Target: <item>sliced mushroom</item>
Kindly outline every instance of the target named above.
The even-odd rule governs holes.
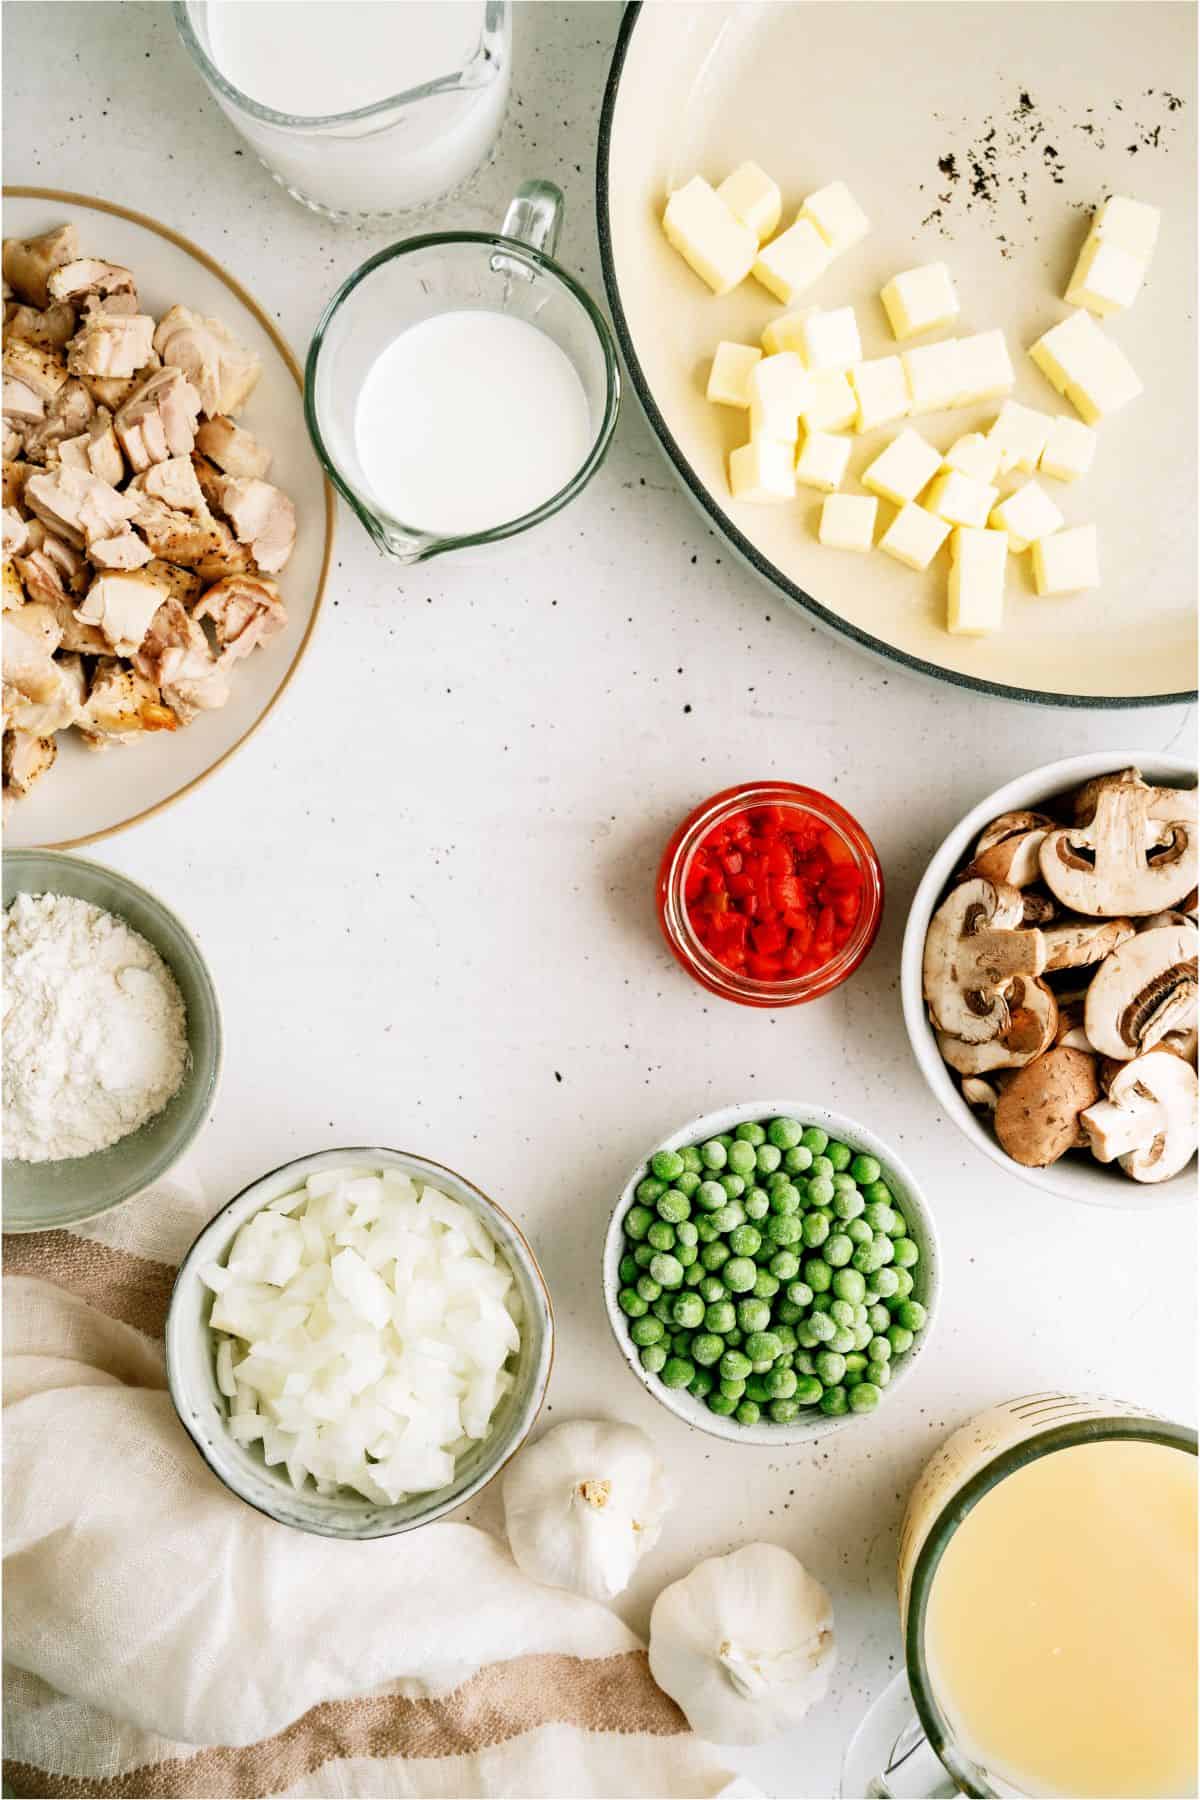
[[[1138,934],[1114,950],[1101,965],[1089,988],[1085,1008],[1086,1034],[1099,1053],[1126,1062],[1155,1046],[1169,1032],[1186,1029],[1196,1017],[1197,987],[1197,936],[1190,924],[1185,927],[1167,927]]]
[[[1130,768],[1119,772],[1095,778],[1082,786],[1074,795],[1073,812],[1077,823],[1088,823],[1093,819],[1101,790],[1109,787],[1122,785],[1135,787],[1151,795],[1147,816],[1157,820],[1185,819],[1194,825],[1197,821],[1197,790],[1166,787],[1151,787],[1137,768]]]
[[[1196,828],[1184,817],[1165,821],[1150,815],[1156,790],[1121,781],[1102,786],[1097,793],[1094,816],[1088,822],[1048,833],[1039,850],[1042,875],[1055,897],[1072,911],[1094,917],[1142,916],[1172,907],[1197,884]]]
[[[1123,918],[1107,920],[1076,917],[1051,925],[1044,929],[1047,952],[1046,973],[1089,966],[1100,962],[1136,932],[1131,920]]]
[[[1068,999],[1060,995],[1058,1002],[1058,1018],[1054,1041],[1056,1046],[1062,1046],[1094,1055],[1096,1050],[1087,1036],[1084,1019],[1086,992]]]
[[[1048,816],[1034,812],[1018,811],[1001,815],[988,826],[977,842],[970,874],[995,882],[1005,882],[1014,887],[1023,888],[1038,880],[1040,875],[1039,850],[1048,830],[1054,829],[1054,822]]]
[[[1000,1035],[986,1042],[970,1043],[944,1032],[937,1033],[939,1048],[945,1061],[960,1074],[969,1076],[1022,1067],[1049,1049],[1053,1043],[1058,1022],[1058,1004],[1053,992],[1044,982],[1017,977],[1012,982],[1005,999],[1009,1022]]]
[[[1041,931],[1022,929],[1023,905],[1018,889],[975,878],[953,889],[933,916],[926,937],[923,964],[924,997],[936,1028],[972,1044],[985,1043],[1008,1030],[1011,1018],[1005,992],[1014,978],[1039,975],[1045,964],[1045,946]]]
[[[1058,917],[1059,909],[1053,898],[1047,894],[1026,888],[1022,890],[1023,906],[1023,924],[1045,926]]]
[[[1102,1162],[1118,1161],[1125,1172],[1137,1181],[1151,1183],[1167,1180],[1185,1167],[1197,1149],[1197,1078],[1195,1070],[1180,1057],[1162,1050],[1153,1050],[1122,1065],[1108,1085],[1108,1098],[1089,1106],[1081,1117],[1094,1155]]]
[[[1094,1056],[1060,1044],[1029,1063],[1008,1081],[998,1099],[995,1114],[995,1128],[998,1141],[1013,1160],[1025,1167],[1047,1167],[1081,1142],[1081,1114],[1099,1099],[1100,1092]]]
[[[1003,1085],[1008,1078],[1005,1071],[995,1071],[989,1076],[967,1076],[962,1079],[961,1088],[963,1099],[974,1111],[994,1114]]]
[[[1137,929],[1142,932],[1170,926],[1189,927],[1197,931],[1197,922],[1194,916],[1182,908],[1175,908],[1149,916],[1138,922]]]

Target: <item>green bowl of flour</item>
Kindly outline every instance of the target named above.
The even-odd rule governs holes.
[[[198,946],[179,918],[151,892],[113,870],[76,856],[46,851],[11,851],[3,855],[3,902],[6,910],[18,895],[62,895],[80,899],[117,917],[155,949],[175,979],[186,1013],[187,1054],[181,1083],[161,1111],[105,1149],[52,1161],[24,1161],[5,1155],[3,1167],[3,1225],[6,1233],[57,1229],[96,1216],[152,1186],[180,1160],[204,1124],[213,1105],[221,1064],[221,1023],[215,988]]]

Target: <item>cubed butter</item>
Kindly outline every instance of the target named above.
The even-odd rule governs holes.
[[[1071,417],[1061,415],[1054,418],[1038,464],[1039,472],[1063,482],[1071,482],[1081,477],[1090,467],[1094,457],[1097,440],[1097,435],[1094,429]]]
[[[934,480],[925,501],[926,508],[954,525],[981,529],[986,527],[991,510],[998,498],[998,491],[993,485],[986,484],[956,470],[941,472]]]
[[[1151,205],[1115,195],[1103,203],[1094,216],[1092,234],[1121,248],[1144,263],[1148,263],[1154,251],[1161,221],[1161,210]]]
[[[798,419],[807,397],[808,379],[798,356],[793,352],[783,352],[777,355],[764,357],[754,365],[747,376],[751,435],[794,446],[798,434]]]
[[[821,235],[833,255],[840,255],[863,239],[870,231],[870,222],[844,182],[832,182],[808,196],[801,207],[799,217],[812,223]]]
[[[809,373],[807,397],[801,411],[806,427],[811,431],[839,431],[851,428],[857,417],[857,399],[846,374],[840,371],[821,370]]]
[[[1013,401],[1006,401],[987,435],[987,441],[998,453],[998,473],[1005,474],[1016,468],[1032,474],[1037,468],[1053,422],[1051,416]]]
[[[1142,394],[1143,385],[1126,357],[1087,311],[1077,311],[1047,332],[1031,346],[1029,354],[1054,387],[1070,400],[1087,424],[1094,425]]]
[[[894,335],[900,341],[926,331],[950,323],[959,313],[960,305],[947,264],[939,262],[904,271],[894,277],[881,291],[881,299]]]
[[[946,452],[943,462],[945,468],[956,470],[980,482],[990,485],[994,483],[1000,467],[1000,450],[981,434],[972,432],[957,439]]]
[[[902,362],[898,354],[857,363],[848,373],[857,401],[856,430],[864,432],[908,416],[911,406],[911,398]]]
[[[698,175],[669,196],[663,218],[663,228],[669,242],[715,294],[725,294],[737,286],[751,270],[760,247],[754,233],[733,215],[708,182]]]
[[[951,537],[951,564],[948,586],[947,630],[955,635],[983,635],[1002,628],[1008,545],[1005,534],[991,530],[959,527]]]
[[[903,352],[901,357],[909,387],[912,413],[917,414],[949,408],[957,405],[964,386],[964,371],[959,352],[959,339],[950,339],[943,342]]]
[[[833,493],[828,496],[822,506],[818,534],[821,544],[829,547],[862,552],[872,549],[878,505],[877,499],[869,497]]]
[[[832,252],[814,225],[808,220],[800,219],[762,248],[752,266],[754,277],[779,300],[789,306],[828,269],[832,260]]]
[[[1103,319],[1130,306],[1138,295],[1146,269],[1145,263],[1118,244],[1092,233],[1084,243],[1065,293],[1068,304],[1085,308]]]
[[[811,309],[803,309],[783,313],[764,328],[761,339],[763,349],[769,354],[776,354],[782,351],[793,351],[803,356],[802,324]]]
[[[951,530],[950,524],[911,501],[902,507],[880,541],[880,549],[918,572],[927,569]]]
[[[777,228],[782,212],[782,199],[779,187],[761,167],[751,160],[739,165],[716,189],[716,193],[738,220],[752,231],[761,245]]]
[[[770,439],[752,437],[748,443],[733,450],[729,459],[729,484],[734,499],[763,503],[791,500],[795,498],[794,452],[792,446]]]
[[[845,476],[851,453],[852,444],[849,438],[818,430],[808,430],[795,465],[796,481],[830,494],[839,487]]]
[[[855,313],[852,305],[827,311],[813,310],[801,319],[800,332],[803,345],[802,358],[810,370],[828,369],[845,370],[862,359],[862,347]]]
[[[1043,596],[1074,592],[1099,586],[1100,580],[1098,561],[1097,531],[1095,525],[1086,525],[1057,532],[1036,542],[1033,547],[1032,564],[1037,593]]]
[[[941,460],[939,454],[913,429],[905,428],[863,472],[862,481],[864,486],[901,507],[914,500],[938,472]]]
[[[1011,551],[1021,553],[1032,544],[1060,530],[1064,522],[1062,513],[1037,482],[1031,480],[1013,492],[992,509],[988,522],[994,530],[1007,533]]]
[[[965,336],[957,340],[961,387],[957,403],[961,405],[973,404],[1010,392],[1015,382],[1015,374],[1002,329]]]
[[[762,351],[757,347],[730,341],[722,341],[718,345],[713,358],[705,395],[711,402],[748,409],[751,399],[749,384],[750,372],[762,358]]]

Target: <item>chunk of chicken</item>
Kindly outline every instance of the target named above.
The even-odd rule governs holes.
[[[4,556],[8,558],[18,555],[24,550],[29,540],[29,522],[12,507],[4,507],[2,515],[2,531]]]
[[[277,573],[286,563],[293,551],[296,533],[296,518],[293,503],[280,489],[262,480],[229,478],[225,481],[222,493],[222,507],[239,541],[249,545],[259,568],[267,574]]]
[[[115,415],[115,431],[133,470],[139,473],[170,458],[190,455],[195,439],[196,421],[200,411],[200,397],[179,369],[169,368],[154,371],[137,385]]]
[[[80,376],[97,406],[103,406],[114,412],[126,402],[148,375],[161,368],[161,361],[152,351],[145,363],[132,376],[123,378],[107,377],[84,374]]]
[[[98,625],[116,655],[133,657],[143,643],[152,618],[168,594],[167,584],[143,568],[127,571],[115,571],[98,575],[90,587],[82,605],[75,610],[80,623]]]
[[[242,478],[264,478],[269,471],[272,459],[270,451],[258,444],[251,434],[227,417],[219,415],[204,422],[196,433],[196,448],[226,475]]]
[[[126,467],[113,427],[113,415],[104,407],[97,409],[89,421],[86,432],[63,440],[58,447],[60,462],[93,474],[115,488],[125,479]]]
[[[152,553],[142,537],[127,527],[111,537],[93,540],[89,547],[89,553],[92,563],[101,571],[139,569],[152,561]]]
[[[176,510],[200,516],[207,516],[208,508],[191,459],[185,455],[154,463],[148,470],[135,476],[127,490],[132,494],[142,494]]]
[[[7,415],[0,418],[0,428],[2,428],[2,450],[3,460],[5,463],[18,459],[23,442],[23,427]]]
[[[95,476],[80,469],[61,464],[53,469],[35,473],[25,485],[25,503],[57,534],[80,548],[96,539],[107,538],[121,531],[127,522],[138,517],[139,497],[121,493]]]
[[[79,248],[77,233],[73,224],[67,224],[28,240],[4,239],[2,250],[3,277],[10,285],[19,299],[36,308],[45,309],[49,301],[48,277],[57,268],[78,258]]]
[[[38,738],[18,730],[5,730],[0,763],[2,768],[3,792],[5,801],[23,797],[37,780],[53,765],[58,750],[54,738]]]
[[[220,549],[221,539],[217,524],[205,508],[201,514],[189,513],[168,506],[160,500],[143,493],[129,495],[136,504],[134,523],[157,558],[186,567],[193,567]]]
[[[135,670],[112,659],[101,659],[94,668],[87,700],[78,724],[90,748],[100,748],[110,741],[128,743],[147,731],[176,730],[179,722],[174,712],[163,704],[156,685]]]
[[[35,517],[27,523],[28,557],[41,556],[48,562],[60,584],[77,592],[84,591],[90,579],[88,561],[83,552],[49,529],[42,520]]]
[[[63,302],[54,302],[43,310],[15,302],[6,306],[4,330],[6,339],[22,340],[50,353],[63,351],[78,327],[75,308]]]
[[[29,512],[25,500],[25,489],[30,476],[36,472],[35,466],[18,459],[7,459],[3,462],[2,477],[0,484],[0,502],[5,507],[11,507],[20,512]]]
[[[58,674],[53,655],[61,643],[62,633],[49,609],[34,602],[3,612],[3,670],[5,683],[31,701],[44,702],[53,698],[58,688]]]
[[[26,602],[26,591],[15,561],[10,557],[6,557],[0,567],[0,599],[4,611],[23,606]]]
[[[84,432],[89,426],[95,411],[94,402],[84,386],[72,377],[47,404],[44,418],[25,428],[23,454],[27,460],[47,465],[59,460],[61,443]],[[123,477],[123,466],[118,479]]]
[[[92,312],[86,318],[69,347],[68,364],[72,374],[117,379],[132,377],[145,366],[153,347],[154,321],[149,315]]]
[[[47,280],[47,290],[52,300],[81,306],[86,299],[94,298],[108,303],[116,298],[128,303],[120,307],[107,307],[111,311],[126,311],[131,314],[137,311],[137,290],[133,274],[129,269],[93,258],[80,258],[60,265],[51,272]]]
[[[219,647],[222,651],[221,664],[226,667],[243,657],[283,629],[287,620],[286,610],[277,586],[273,581],[256,577],[234,576],[219,581],[205,592],[192,613],[196,620],[211,619]]]
[[[35,701],[6,679],[3,689],[3,712],[6,726],[40,737],[50,737],[74,724],[78,718],[85,695],[85,680],[82,661],[78,656],[58,657],[49,664],[53,674],[53,690]]]
[[[181,680],[202,680],[214,670],[215,659],[203,630],[179,599],[171,596],[156,612],[148,628],[143,644],[133,659],[135,669],[164,688]]]
[[[5,378],[23,385],[46,403],[51,402],[68,379],[68,369],[61,357],[16,337],[5,342],[3,350],[3,370]]]
[[[229,527],[222,520],[212,519],[213,529],[218,541],[212,549],[191,565],[205,585],[214,584],[227,577],[242,575],[257,575],[258,570],[249,546],[238,543]]]
[[[155,559],[147,566],[147,572],[153,575],[163,586],[169,598],[175,599],[190,610],[204,589],[204,584],[199,575],[189,568],[176,565],[161,559]]]
[[[48,612],[60,631],[60,650],[88,654],[109,654],[108,640],[94,625],[81,623],[75,615],[76,598],[66,592],[59,571],[43,549],[36,549],[26,556],[16,559],[16,566],[28,597]]]
[[[208,417],[236,414],[247,398],[261,375],[261,362],[255,354],[238,345],[221,321],[201,316],[185,306],[175,305],[162,317],[154,334],[154,346],[165,364],[180,368],[199,392],[202,412]]]

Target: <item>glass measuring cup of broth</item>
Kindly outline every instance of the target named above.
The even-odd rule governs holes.
[[[310,346],[305,379],[305,411],[314,447],[329,476],[382,551],[407,564],[468,547],[490,546],[523,533],[556,513],[580,493],[602,462],[616,423],[620,393],[617,359],[609,328],[587,293],[553,258],[562,217],[562,194],[549,182],[531,181],[519,188],[499,233],[440,233],[406,239],[373,256],[349,277],[327,305]]]
[[[922,1472],[911,1494],[900,1537],[899,1594],[907,1664],[868,1713],[847,1751],[840,1787],[843,1797],[1038,1797],[1042,1800],[1168,1800],[1196,1792],[1196,1433],[1111,1400],[1044,1393],[990,1408],[953,1434]]]

